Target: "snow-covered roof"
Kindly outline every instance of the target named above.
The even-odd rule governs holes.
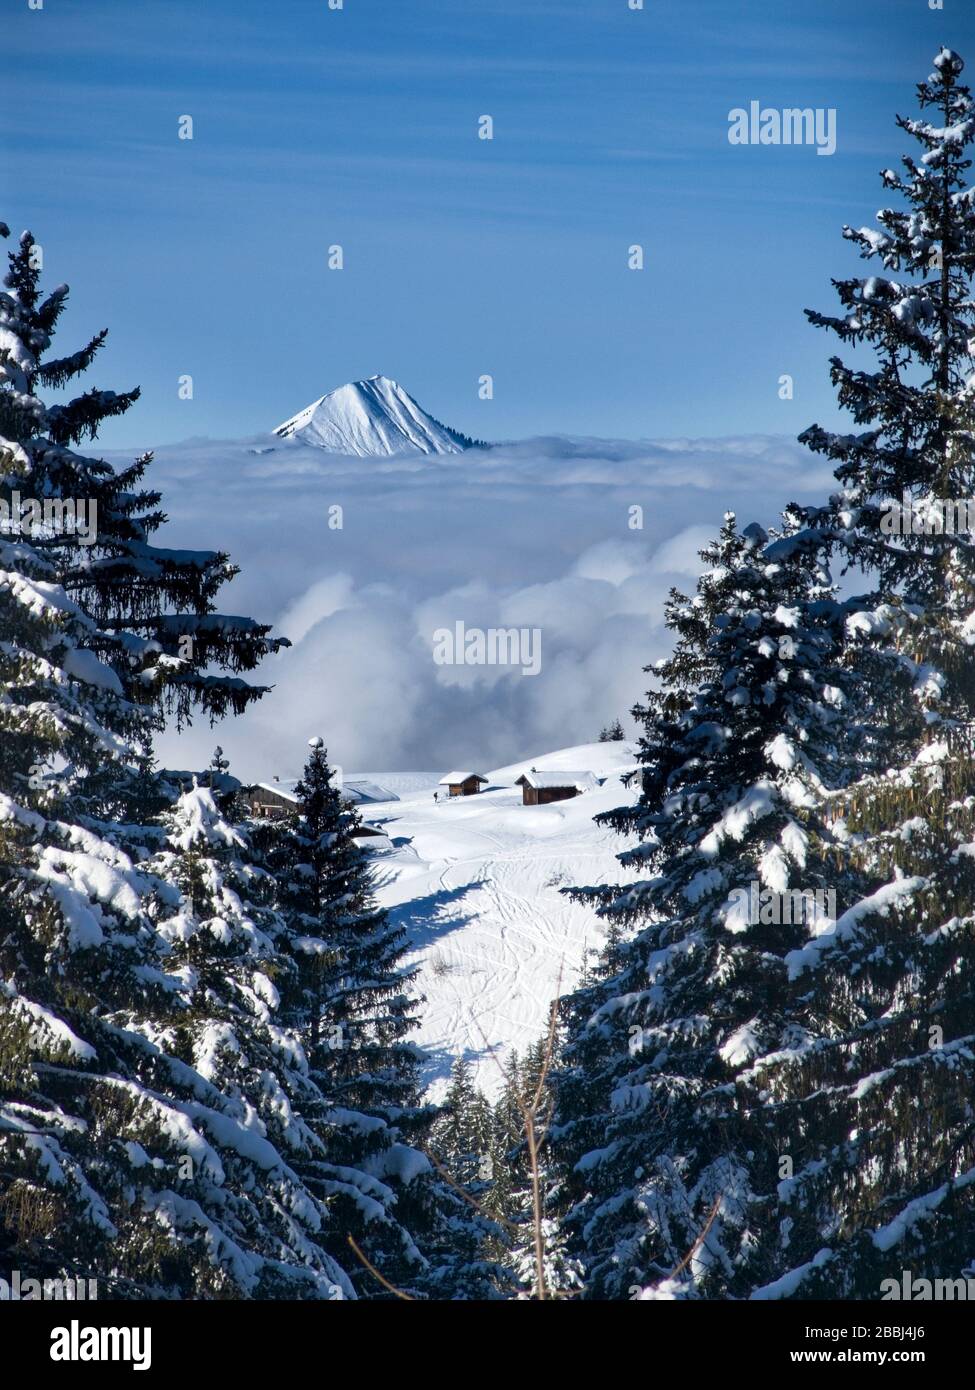
[[[399,799],[397,794],[366,778],[345,778],[341,788],[344,799],[358,803],[394,801]]]
[[[482,775],[472,771],[456,770],[450,772],[440,779],[439,785],[453,785],[462,783],[474,777],[478,781],[487,784],[488,779]]]
[[[358,804],[399,800],[396,794],[367,779],[361,778],[344,779],[340,789],[343,800],[351,804]],[[279,781],[257,783],[255,788],[271,792],[290,802],[297,804],[295,792],[298,779],[286,779]]]
[[[290,779],[286,781],[269,783],[263,782],[257,783],[255,788],[273,793],[297,805],[297,799],[294,789],[297,784],[297,779]]]
[[[540,771],[530,770],[517,779],[516,785],[526,784],[535,789],[547,789],[573,787],[580,791],[594,790],[600,786],[599,780],[591,771]]]
[[[392,841],[386,834],[379,833],[375,834],[354,836],[355,843],[369,852],[374,852],[394,849]]]

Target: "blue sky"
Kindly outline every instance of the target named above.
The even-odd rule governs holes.
[[[913,89],[943,41],[975,60],[975,14],[969,0],[947,0],[941,13],[919,0],[646,0],[642,13],[621,0],[346,0],[340,12],[317,0],[47,0],[38,12],[24,0],[3,0],[5,91],[0,142],[0,215],[15,229],[31,226],[44,247],[49,278],[74,288],[61,344],[106,325],[112,334],[89,385],[144,388],[143,403],[102,435],[106,447],[141,448],[194,436],[237,437],[268,429],[327,389],[374,372],[396,377],[440,420],[490,440],[558,432],[633,437],[798,431],[815,419],[836,419],[825,366],[834,344],[804,323],[803,307],[832,307],[829,279],[856,264],[838,230],[870,221],[883,198],[877,173],[906,150],[893,114],[914,110]],[[732,147],[727,138],[729,110],[758,99],[765,106],[836,107],[839,148],[828,158],[807,147]],[[629,244],[645,245],[646,270],[627,270]],[[345,270],[327,270],[327,247],[344,246]],[[795,400],[778,399],[779,374],[795,376]],[[494,375],[495,400],[477,399],[480,374]],[[494,117],[494,141],[476,139],[480,115]],[[193,116],[194,140],[177,139],[178,117]],[[193,375],[194,400],[178,400],[178,378]]]

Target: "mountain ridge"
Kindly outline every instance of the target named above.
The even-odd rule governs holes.
[[[437,454],[456,454],[475,445],[473,439],[443,424],[423,409],[399,383],[385,376],[377,375],[370,378],[345,384],[324,395],[275,428],[273,433],[280,438],[293,438],[328,452],[363,457],[390,457],[404,453]]]

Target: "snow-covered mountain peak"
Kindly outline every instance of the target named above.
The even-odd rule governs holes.
[[[443,425],[422,409],[403,387],[389,378],[379,375],[347,384],[323,396],[273,431],[282,438],[294,438],[332,453],[369,457],[386,457],[403,453],[446,454],[460,452],[472,443],[467,437]]]

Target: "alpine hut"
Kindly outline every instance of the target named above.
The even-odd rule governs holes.
[[[487,785],[489,780],[476,772],[460,770],[453,770],[440,779],[439,786],[448,788],[449,797],[473,795],[479,792],[482,784]]]
[[[523,788],[523,805],[535,806],[572,798],[584,792],[597,789],[600,781],[591,771],[538,771],[533,768],[518,778],[515,784]]]

